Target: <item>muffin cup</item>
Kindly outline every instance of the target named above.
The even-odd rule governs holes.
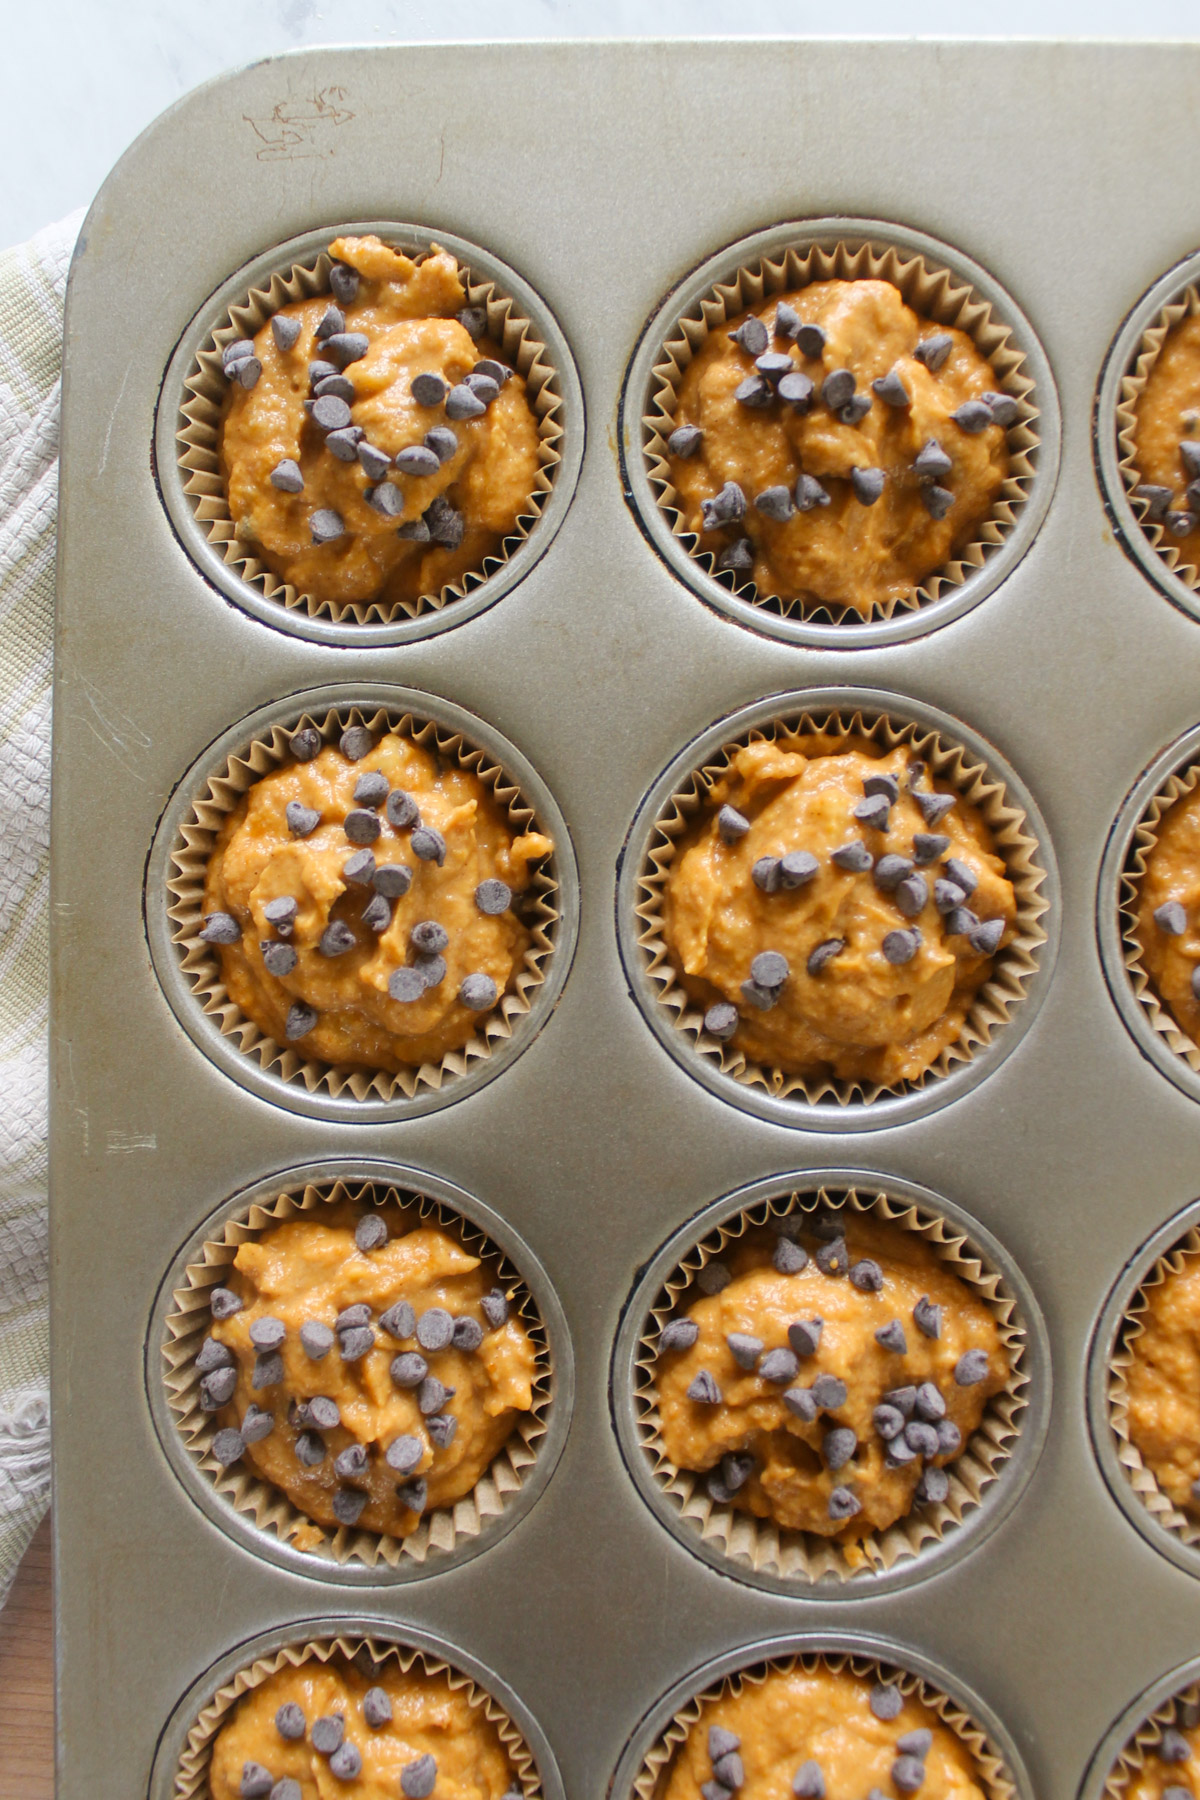
[[[536,1761],[520,1730],[492,1694],[466,1674],[430,1651],[373,1637],[347,1634],[290,1644],[255,1660],[221,1685],[199,1712],[188,1733],[178,1760],[171,1792],[174,1800],[208,1800],[210,1767],[214,1741],[239,1699],[283,1668],[297,1668],[312,1659],[326,1664],[339,1655],[355,1662],[368,1677],[384,1672],[391,1664],[406,1674],[414,1668],[426,1676],[446,1676],[453,1688],[465,1690],[468,1701],[497,1730],[524,1800],[534,1800],[542,1788]]]
[[[1184,561],[1177,546],[1161,524],[1146,519],[1148,502],[1133,495],[1141,480],[1136,461],[1136,407],[1171,331],[1187,317],[1200,314],[1200,285],[1192,283],[1163,304],[1139,336],[1136,348],[1118,382],[1116,409],[1117,467],[1132,516],[1167,569],[1193,593],[1200,593],[1200,567]]]
[[[799,1667],[810,1673],[823,1666],[837,1673],[847,1670],[858,1677],[897,1685],[906,1697],[919,1699],[962,1742],[975,1761],[988,1800],[1013,1800],[1019,1790],[1004,1758],[992,1742],[989,1734],[959,1703],[921,1673],[851,1650],[821,1650],[772,1657],[726,1674],[721,1680],[695,1694],[675,1713],[653,1747],[646,1753],[630,1790],[637,1800],[661,1800],[674,1759],[707,1703],[732,1698],[748,1687],[760,1685],[773,1673],[787,1674]],[[614,1793],[613,1800],[625,1800],[625,1796]]]
[[[1030,1358],[1027,1331],[1017,1318],[1017,1298],[1006,1286],[1000,1271],[987,1265],[960,1226],[933,1211],[865,1184],[861,1188],[832,1186],[773,1194],[730,1216],[693,1246],[665,1282],[637,1341],[633,1404],[638,1439],[656,1484],[690,1534],[730,1563],[787,1587],[867,1581],[919,1556],[924,1547],[943,1541],[979,1504],[1011,1455],[1029,1406]],[[789,1529],[710,1498],[703,1473],[678,1468],[668,1457],[660,1435],[655,1375],[658,1337],[707,1263],[750,1231],[783,1221],[844,1209],[919,1235],[993,1314],[1010,1361],[1009,1379],[1001,1393],[990,1400],[980,1426],[946,1470],[951,1488],[945,1503],[912,1511],[883,1532],[857,1540],[861,1561],[835,1540]]]
[[[1200,778],[1200,760],[1172,772],[1149,799],[1136,825],[1121,873],[1119,893],[1120,952],[1129,983],[1149,1030],[1196,1075],[1200,1077],[1200,1047],[1180,1027],[1160,999],[1145,968],[1136,934],[1136,913],[1139,891],[1164,818],[1177,801],[1195,791]]]
[[[1194,1552],[1200,1545],[1200,1524],[1174,1505],[1144,1462],[1130,1435],[1128,1412],[1128,1372],[1134,1360],[1131,1346],[1142,1333],[1150,1293],[1170,1276],[1182,1273],[1189,1257],[1200,1257],[1200,1228],[1194,1223],[1174,1246],[1160,1255],[1146,1274],[1125,1311],[1107,1363],[1107,1393],[1108,1421],[1115,1444],[1117,1461],[1131,1489],[1152,1521]]]
[[[518,1497],[529,1480],[546,1436],[555,1383],[547,1331],[535,1301],[517,1268],[480,1228],[442,1201],[398,1183],[347,1175],[330,1180],[306,1182],[227,1220],[219,1235],[203,1243],[196,1261],[187,1263],[184,1282],[173,1291],[161,1347],[161,1370],[169,1410],[191,1460],[228,1504],[258,1532],[273,1535],[281,1544],[294,1543],[304,1553],[336,1564],[397,1570],[403,1562],[433,1566],[483,1534]],[[241,1462],[223,1470],[211,1453],[217,1422],[201,1410],[195,1356],[211,1324],[210,1292],[229,1276],[239,1246],[281,1222],[319,1215],[321,1207],[351,1202],[369,1208],[395,1202],[412,1214],[411,1225],[431,1224],[450,1233],[470,1253],[498,1264],[500,1282],[538,1349],[533,1410],[517,1417],[510,1439],[474,1488],[453,1504],[427,1513],[414,1533],[403,1538],[355,1528],[321,1526],[293,1504],[284,1491]]]
[[[1118,1753],[1109,1771],[1102,1792],[1112,1800],[1122,1800],[1131,1782],[1143,1771],[1148,1756],[1156,1754],[1166,1732],[1172,1728],[1192,1729],[1200,1719],[1200,1679],[1193,1678],[1190,1684],[1163,1700],[1148,1713]]]
[[[228,382],[221,370],[221,351],[229,341],[254,335],[282,306],[328,292],[332,259],[324,248],[300,261],[283,260],[263,284],[255,285],[225,309],[202,342],[183,377],[174,447],[185,503],[209,544],[244,584],[287,612],[346,624],[385,625],[440,610],[467,595],[500,570],[534,528],[545,507],[563,459],[563,404],[558,371],[530,319],[493,279],[475,277],[468,263],[458,259],[468,304],[486,307],[489,336],[524,379],[539,438],[539,465],[529,503],[496,555],[485,559],[481,569],[414,601],[363,601],[337,605],[297,590],[256,557],[254,546],[240,539],[230,514],[219,459],[220,424]],[[412,241],[398,245],[418,261],[440,247],[432,236],[421,249]],[[323,233],[330,242],[339,236],[361,234],[367,227],[345,226]]]
[[[834,625],[888,621],[898,612],[916,612],[967,580],[1012,533],[1038,471],[1042,413],[1026,355],[989,301],[961,276],[903,244],[871,239],[806,241],[798,227],[799,245],[778,245],[716,283],[678,318],[651,371],[648,406],[642,418],[643,452],[651,489],[678,543],[707,574],[749,605],[781,616]],[[683,523],[665,452],[684,372],[711,333],[748,308],[760,306],[771,297],[829,279],[880,279],[896,287],[907,305],[929,321],[963,330],[995,371],[997,388],[1017,401],[1018,420],[1007,432],[1011,469],[989,514],[960,554],[902,597],[873,605],[866,614],[849,605],[759,594],[753,581],[740,581],[732,572],[716,573],[716,558]]]
[[[657,1005],[667,1013],[673,1038],[683,1037],[707,1065],[745,1090],[756,1090],[771,1100],[837,1108],[838,1129],[848,1124],[850,1106],[867,1107],[890,1096],[910,1096],[932,1088],[958,1065],[974,1062],[1011,1023],[1041,965],[1048,963],[1049,857],[1047,839],[1031,828],[1026,806],[985,762],[937,728],[914,719],[894,719],[882,711],[819,706],[786,708],[723,742],[718,750],[694,767],[658,812],[635,890],[636,941]],[[724,1044],[703,1031],[704,1010],[689,998],[670,961],[662,904],[680,840],[704,807],[713,784],[728,771],[735,753],[747,744],[793,734],[802,738],[822,732],[867,739],[885,754],[904,744],[929,765],[933,774],[978,808],[991,830],[1016,896],[1016,940],[996,956],[992,973],[977,992],[961,1033],[916,1081],[890,1086],[819,1076],[803,1076],[751,1061],[733,1042]]]
[[[521,1032],[540,988],[546,983],[562,935],[559,872],[565,849],[565,828],[553,823],[554,851],[515,904],[532,937],[514,986],[480,1022],[469,1042],[433,1063],[395,1073],[334,1066],[304,1057],[299,1050],[267,1036],[228,996],[215,951],[201,939],[206,867],[222,822],[257,779],[288,762],[290,737],[303,727],[314,727],[329,746],[351,725],[364,725],[376,736],[393,730],[420,747],[473,772],[491,792],[518,834],[536,822],[534,809],[492,751],[473,741],[460,729],[402,707],[371,703],[315,704],[329,693],[325,689],[312,708],[274,723],[249,739],[208,775],[167,847],[168,937],[194,1004],[238,1053],[280,1083],[335,1102],[396,1104],[429,1094],[455,1098],[454,1085],[493,1056]],[[450,710],[431,699],[431,710]],[[147,905],[158,900],[151,888]]]

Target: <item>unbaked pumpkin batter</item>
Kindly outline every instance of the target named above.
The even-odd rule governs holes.
[[[882,755],[866,740],[818,734],[754,742],[734,753],[730,769],[714,783],[698,821],[685,832],[670,866],[664,901],[665,938],[679,978],[692,998],[709,1008],[708,1027],[756,1062],[805,1076],[823,1075],[890,1086],[918,1078],[960,1034],[975,995],[991,973],[996,953],[1013,940],[1016,905],[1013,887],[979,808],[934,780],[905,746]],[[763,952],[782,957],[788,973],[774,990],[754,978]],[[894,785],[895,800],[873,810],[866,788],[883,780]],[[777,884],[764,890],[755,869],[782,862]],[[725,1018],[719,1025],[712,1009],[724,1005]],[[730,808],[741,823],[722,824]],[[787,857],[801,858],[789,876]]]
[[[529,504],[538,468],[538,429],[521,374],[512,370],[475,416],[459,417],[448,399],[419,400],[412,387],[420,377],[437,376],[448,395],[475,376],[479,363],[505,365],[502,352],[483,335],[473,336],[456,315],[467,312],[467,297],[455,258],[438,250],[418,263],[371,237],[337,239],[329,248],[336,265],[359,276],[355,298],[336,308],[341,320],[332,351],[317,333],[332,303],[328,294],[290,303],[245,341],[261,371],[248,388],[233,372],[220,431],[220,465],[237,537],[281,578],[312,598],[339,606],[378,599],[390,604],[435,595],[495,554]],[[378,454],[375,461],[346,443],[349,460],[340,460],[314,406],[322,383],[311,383],[312,366],[329,367],[334,428],[354,432]],[[429,433],[447,430],[427,473],[407,473],[393,461],[401,451],[426,450]],[[343,364],[342,339],[359,336],[366,352]],[[290,336],[289,321],[299,327],[293,341],[281,349],[277,333]]]
[[[497,1285],[497,1274],[447,1232],[389,1205],[369,1212],[347,1203],[270,1227],[242,1244],[214,1304],[211,1338],[202,1349],[198,1367],[237,1368],[233,1395],[215,1414],[220,1431],[239,1434],[242,1447],[214,1442],[220,1460],[240,1461],[277,1488],[308,1518],[335,1531],[344,1523],[401,1537],[415,1531],[424,1512],[453,1504],[473,1489],[532,1405],[537,1355],[528,1331]],[[321,1541],[321,1532],[300,1532],[295,1541],[305,1548]],[[350,1308],[361,1308],[357,1323],[338,1325]],[[332,1404],[336,1417],[327,1409],[308,1410],[317,1397]],[[346,1451],[362,1466],[338,1470]],[[404,1450],[386,1455],[399,1439]]]
[[[879,280],[828,280],[771,299],[710,332],[680,380],[667,460],[685,528],[725,566],[754,581],[759,597],[838,605],[862,614],[905,598],[976,539],[1010,471],[1006,430],[1019,410],[967,333],[919,318],[890,282]],[[704,515],[728,483],[742,497],[737,516],[720,525]],[[830,376],[852,376],[845,404],[830,405],[823,397]],[[813,325],[825,335],[823,345],[803,335]],[[795,402],[785,398],[788,378],[798,388]],[[679,438],[680,426],[699,430]]]
[[[784,1527],[839,1539],[847,1545],[886,1529],[927,1499],[945,1498],[945,1478],[927,1475],[953,1461],[978,1428],[988,1403],[1007,1383],[1010,1364],[995,1319],[980,1297],[915,1233],[845,1210],[831,1216],[823,1236],[798,1226],[783,1239],[759,1230],[729,1245],[715,1269],[723,1285],[706,1295],[715,1278],[711,1263],[678,1315],[698,1330],[693,1344],[681,1351],[664,1348],[657,1365],[658,1410],[664,1449],[677,1468],[715,1472],[710,1487],[714,1499]],[[686,1334],[668,1324],[664,1344]]]
[[[342,1656],[324,1663],[312,1656],[298,1667],[284,1666],[244,1694],[214,1740],[208,1786],[213,1800],[241,1800],[260,1795],[266,1800],[276,1783],[296,1783],[289,1800],[327,1800],[336,1793],[360,1800],[397,1800],[402,1794],[436,1793],[462,1800],[495,1800],[520,1789],[497,1729],[478,1704],[471,1704],[464,1684],[452,1685],[446,1674],[427,1674],[417,1665],[406,1674],[390,1659],[369,1677]]]
[[[1182,796],[1169,808],[1156,829],[1155,841],[1146,855],[1146,870],[1139,884],[1135,906],[1135,935],[1140,946],[1142,963],[1157,995],[1180,1028],[1192,1041],[1200,1041],[1200,1003],[1195,984],[1200,978],[1200,787]]]
[[[1196,1514],[1200,1509],[1200,1255],[1184,1250],[1182,1271],[1171,1272],[1145,1289],[1145,1304],[1136,1315],[1141,1329],[1128,1336],[1130,1364],[1125,1374],[1128,1399],[1127,1412],[1129,1436],[1164,1493],[1179,1510]]]
[[[660,1787],[661,1800],[700,1800],[710,1782],[721,1781],[721,1758],[736,1757],[739,1766],[725,1771],[740,1774],[739,1800],[780,1800],[780,1796],[829,1796],[834,1800],[919,1791],[923,1800],[983,1800],[985,1789],[978,1767],[966,1744],[917,1698],[905,1697],[897,1686],[819,1664],[813,1671],[773,1669],[761,1680],[745,1679],[739,1693],[704,1702]]]
[[[390,731],[353,759],[332,745],[273,770],[254,783],[223,821],[205,873],[205,932],[217,953],[227,991],[243,1013],[278,1043],[294,1042],[304,1056],[336,1065],[391,1071],[438,1060],[467,1042],[516,979],[533,936],[511,905],[530,883],[530,865],[551,852],[551,840],[536,831],[515,833],[490,790],[473,772]],[[294,901],[292,915],[276,924],[270,910]],[[360,796],[364,777],[376,781],[365,802]]]
[[[1135,493],[1146,502],[1145,522],[1163,525],[1164,545],[1175,545],[1184,564],[1200,564],[1200,315],[1188,315],[1169,331],[1135,405],[1134,458],[1138,481]]]

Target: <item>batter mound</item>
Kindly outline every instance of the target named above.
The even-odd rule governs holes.
[[[1017,402],[997,389],[997,375],[966,333],[920,318],[887,280],[828,280],[772,299],[711,332],[681,377],[667,460],[685,527],[726,568],[755,583],[759,597],[846,607],[862,615],[904,599],[977,537],[1010,471],[1006,431],[1018,418]]]
[[[904,746],[882,756],[867,740],[821,734],[752,743],[735,753],[729,771],[712,786],[707,807],[682,838],[670,868],[664,901],[665,937],[677,974],[690,996],[705,1007],[707,1032],[734,1043],[750,1060],[803,1076],[827,1076],[891,1086],[917,1079],[960,1034],[976,993],[990,975],[996,953],[1013,939],[1016,910],[1014,891],[979,808],[938,784]]]
[[[330,247],[333,293],[285,305],[250,339],[238,339],[221,352],[229,387],[220,430],[220,464],[236,534],[280,579],[333,608],[376,599],[392,605],[435,595],[495,554],[529,504],[538,468],[538,432],[523,378],[503,361],[503,351],[488,339],[485,310],[469,306],[456,259],[436,250],[419,263],[370,237],[337,239]]]
[[[381,1800],[442,1794],[458,1800],[518,1800],[520,1789],[496,1728],[444,1674],[425,1674],[418,1665],[405,1675],[391,1662],[369,1679],[340,1655],[325,1664],[311,1657],[298,1668],[284,1667],[244,1695],[214,1741],[209,1779],[212,1800],[322,1800],[334,1794]]]
[[[1145,1307],[1137,1316],[1142,1329],[1128,1339],[1131,1362],[1126,1372],[1128,1429],[1132,1441],[1164,1493],[1178,1509],[1195,1517],[1200,1513],[1200,1256],[1185,1250],[1183,1270],[1145,1289]]]
[[[747,1681],[736,1695],[705,1702],[675,1757],[661,1791],[663,1800],[703,1800],[712,1782],[746,1800],[776,1800],[794,1793],[800,1800],[919,1793],[922,1800],[984,1800],[985,1791],[978,1767],[965,1744],[921,1700],[905,1697],[897,1686],[820,1665],[812,1672],[771,1670],[763,1681]]]
[[[1167,812],[1158,826],[1156,840],[1146,857],[1146,869],[1139,885],[1135,908],[1135,935],[1141,949],[1141,961],[1156,993],[1183,1033],[1197,1042],[1200,1038],[1200,788],[1182,796]]]
[[[663,1329],[656,1375],[663,1447],[676,1467],[710,1473],[707,1488],[711,1498],[787,1528],[837,1539],[851,1548],[866,1535],[886,1530],[916,1505],[941,1503],[949,1490],[945,1469],[978,1428],[990,1398],[1005,1388],[1010,1368],[995,1320],[981,1299],[915,1233],[841,1210],[821,1220],[787,1221],[785,1236],[755,1231],[702,1271],[685,1312]]]
[[[1133,493],[1147,503],[1143,522],[1162,525],[1166,542],[1175,544],[1184,563],[1200,564],[1200,316],[1185,316],[1168,334],[1135,405],[1134,460],[1139,481]]]
[[[355,1526],[403,1538],[415,1530],[424,1511],[450,1505],[471,1491],[511,1436],[519,1414],[532,1409],[536,1349],[491,1270],[447,1232],[387,1206],[368,1213],[348,1204],[279,1224],[240,1246],[227,1285],[213,1290],[211,1331],[197,1356],[202,1407],[217,1416],[213,1452],[226,1467],[240,1461],[283,1492],[298,1510],[324,1527]],[[311,1549],[323,1536],[315,1530],[293,1540]]]
[[[298,1044],[304,1055],[333,1065],[391,1071],[436,1061],[468,1041],[520,972],[533,935],[513,910],[513,900],[530,885],[530,865],[552,852],[551,840],[538,832],[515,834],[489,789],[475,774],[390,731],[377,739],[363,727],[351,727],[335,749],[308,728],[291,739],[293,761],[257,780],[222,823],[206,872],[202,938],[213,946],[231,999],[271,1039]]]

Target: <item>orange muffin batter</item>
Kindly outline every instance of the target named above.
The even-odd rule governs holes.
[[[206,870],[203,937],[214,946],[230,997],[263,1032],[329,1064],[391,1071],[437,1060],[468,1041],[520,972],[532,933],[513,911],[513,899],[530,885],[530,865],[551,852],[552,841],[534,830],[517,836],[489,789],[475,774],[390,731],[376,740],[364,728],[352,727],[336,747],[323,747],[311,728],[291,739],[295,760],[258,779],[224,820]]]
[[[938,1503],[949,1490],[943,1470],[978,1428],[990,1398],[1005,1388],[1010,1368],[994,1317],[980,1298],[916,1234],[844,1210],[822,1221],[789,1219],[786,1237],[758,1231],[730,1246],[720,1263],[707,1265],[680,1317],[664,1327],[656,1375],[663,1447],[676,1467],[711,1473],[707,1489],[714,1499],[784,1527],[854,1544],[868,1534],[885,1530],[918,1504]]]
[[[241,1462],[282,1491],[305,1516],[336,1531],[343,1524],[403,1537],[416,1529],[423,1512],[452,1504],[473,1489],[532,1405],[537,1351],[491,1270],[448,1233],[389,1206],[366,1212],[347,1203],[277,1225],[240,1245],[227,1284],[214,1291],[212,1332],[198,1353],[202,1406],[217,1416],[214,1452],[224,1465]],[[322,1541],[320,1531],[295,1537],[303,1549]]]
[[[701,1800],[713,1780],[743,1800],[776,1800],[795,1794],[801,1800],[915,1793],[919,1787],[922,1800],[983,1800],[985,1789],[979,1769],[966,1745],[920,1699],[904,1697],[898,1686],[819,1665],[814,1669],[771,1670],[763,1681],[746,1681],[737,1694],[705,1702],[660,1787],[661,1800]]]
[[[1135,935],[1141,950],[1141,962],[1159,998],[1183,1033],[1200,1042],[1200,788],[1176,801],[1160,821],[1155,841],[1146,858],[1146,869],[1139,886],[1135,906]]]
[[[1165,1729],[1156,1751],[1147,1753],[1142,1769],[1133,1771],[1125,1793],[1128,1800],[1163,1800],[1169,1795],[1176,1800],[1200,1794],[1200,1727],[1195,1716],[1197,1708],[1190,1704],[1177,1707],[1177,1723]]]
[[[966,334],[918,317],[887,280],[828,280],[772,299],[710,333],[681,379],[667,456],[685,527],[726,567],[755,582],[759,596],[843,606],[863,615],[906,597],[966,547],[990,513],[1010,468],[1006,431],[1019,414],[1012,396],[996,392],[997,376]]]
[[[1137,1315],[1141,1330],[1128,1336],[1130,1365],[1126,1372],[1128,1426],[1130,1438],[1164,1493],[1180,1511],[1200,1512],[1200,1256],[1184,1250],[1182,1272],[1172,1272],[1145,1290],[1145,1307]]]
[[[903,746],[883,755],[866,740],[820,734],[752,743],[736,752],[729,771],[713,785],[705,810],[682,838],[668,876],[664,905],[666,941],[679,978],[692,998],[707,1007],[706,1029],[758,1062],[803,1076],[827,1075],[890,1086],[918,1078],[959,1035],[976,993],[991,973],[994,957],[1014,936],[1016,897],[979,808],[936,783]]]
[[[312,1657],[297,1668],[284,1667],[244,1694],[214,1740],[209,1781],[211,1800],[268,1800],[274,1790],[278,1800],[327,1800],[336,1793],[364,1800],[419,1800],[432,1793],[460,1800],[498,1800],[520,1788],[495,1725],[443,1674],[426,1674],[417,1665],[406,1675],[390,1660],[369,1678],[339,1655],[326,1664]]]
[[[220,431],[220,461],[236,535],[284,581],[333,607],[377,599],[391,604],[436,594],[493,555],[529,505],[538,467],[538,430],[523,380],[486,336],[486,314],[469,306],[455,258],[436,250],[419,263],[367,237],[335,240],[334,298],[320,296],[286,305],[253,336],[225,347],[222,364],[231,379]]]
[[[1146,502],[1144,521],[1163,525],[1165,543],[1175,544],[1184,563],[1200,564],[1200,316],[1190,314],[1169,331],[1135,406],[1134,458],[1138,479],[1134,494]]]

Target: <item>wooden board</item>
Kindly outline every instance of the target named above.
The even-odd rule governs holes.
[[[0,1800],[54,1800],[54,1672],[50,1520],[47,1516],[34,1537],[16,1577],[10,1597],[0,1616]]]

